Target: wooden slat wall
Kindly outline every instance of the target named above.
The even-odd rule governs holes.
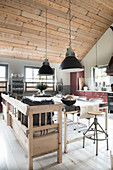
[[[48,26],[47,24],[47,31],[48,43],[47,48],[48,54],[48,58],[50,62],[61,63],[61,62],[65,56],[66,50],[69,45],[69,29],[68,14],[69,0],[8,0],[2,0],[0,3],[0,57],[11,58],[24,59],[30,60],[43,61],[45,56],[45,33],[46,15],[45,10],[47,6],[48,10],[47,17]],[[72,43],[72,47],[75,52],[78,59],[82,60],[88,52],[109,27],[113,22],[113,1],[109,0],[106,1],[102,0],[71,0],[71,23],[72,37],[71,35]]]

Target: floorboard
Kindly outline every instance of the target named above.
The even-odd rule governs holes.
[[[57,164],[57,152],[52,153],[47,155],[36,158],[35,158],[33,162],[34,170],[85,170],[83,169],[92,170],[110,170],[111,168],[110,155],[110,150],[113,150],[113,114],[109,114],[108,117],[108,124],[109,144],[109,149],[107,152],[106,147],[106,141],[100,141],[99,144],[99,150],[98,148],[99,155],[97,156],[95,155],[96,149],[95,145],[92,140],[86,139],[85,148],[82,148],[83,143],[82,140],[76,141],[68,145],[68,153],[64,155],[64,142],[63,143],[62,152],[62,157],[63,159],[61,164]],[[27,170],[28,168],[28,159],[25,152],[24,151],[18,141],[13,132],[11,128],[6,125],[6,121],[2,120],[2,114],[0,114],[0,170]],[[82,135],[83,132],[79,133],[77,131],[73,130],[73,125],[68,125],[68,139],[70,139],[74,137]],[[99,121],[102,126],[104,127],[104,117],[99,117]],[[86,124],[88,122],[85,120],[79,120]],[[64,141],[63,137],[64,137],[64,125],[63,127],[63,131],[62,142],[63,140]]]

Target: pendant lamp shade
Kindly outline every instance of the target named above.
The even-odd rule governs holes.
[[[39,74],[42,75],[53,75],[54,73],[53,69],[50,67],[47,57],[44,61],[42,66],[39,70]]]
[[[77,57],[76,59],[75,54],[71,47],[67,49],[66,57],[65,58],[61,64],[60,67],[61,70],[67,72],[79,72],[84,70],[83,67],[79,61],[78,59],[77,61]]]
[[[66,56],[62,63],[61,62],[60,68],[62,71],[69,72],[79,72],[84,70],[83,67],[80,62],[75,56],[75,54],[71,47],[71,15],[70,2],[71,4],[70,0],[69,1],[69,10],[68,8],[69,14],[69,40],[70,40],[69,44],[69,48],[67,49]]]
[[[45,48],[46,53],[46,57],[41,68],[39,70],[38,74],[41,75],[53,75],[54,73],[53,69],[50,67],[47,57],[47,7],[46,9],[46,25],[45,29],[46,27],[45,33],[46,31],[46,37],[45,44],[46,50]]]

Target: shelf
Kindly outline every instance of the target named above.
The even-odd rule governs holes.
[[[11,77],[11,93],[16,93],[17,94],[17,98],[22,99],[19,97],[22,97],[24,92],[24,77]]]
[[[7,81],[0,81],[0,92],[7,92]]]

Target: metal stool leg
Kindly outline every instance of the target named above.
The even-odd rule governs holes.
[[[98,122],[97,123],[103,132],[103,134],[104,132],[107,139],[108,135]],[[108,142],[108,138],[107,141],[107,150],[109,150]]]
[[[98,133],[97,128],[97,119],[95,115],[94,122],[94,144],[96,139],[96,156],[98,155],[98,135],[97,131]],[[96,135],[96,138],[95,137]]]
[[[73,131],[74,129],[74,113],[73,115]]]
[[[85,148],[85,137],[86,133],[90,130],[94,123],[94,121],[90,126],[84,134],[83,132],[84,137],[83,135],[83,148]]]
[[[94,142],[93,142],[95,145],[95,138],[96,132],[94,127]]]
[[[107,140],[107,150],[109,150],[108,139]]]
[[[89,138],[90,139],[94,140],[94,144],[96,140],[96,157],[98,154],[98,141],[101,140],[107,140],[107,151],[108,149],[108,135],[98,122],[96,115],[95,116],[94,121],[91,125],[87,130],[87,131],[83,133],[84,137],[83,135],[83,149],[85,146],[85,137]],[[98,132],[104,133],[105,134],[105,138],[103,139],[99,139],[98,136]],[[90,137],[87,135],[86,135],[88,131],[94,131],[94,138]],[[91,128],[94,124],[94,129],[92,130]],[[96,127],[99,126],[100,128],[100,130]]]
[[[97,126],[97,118],[95,116],[95,127],[96,137],[95,141],[96,139],[96,157],[98,154],[98,139]]]
[[[83,137],[83,148],[85,148],[85,134]]]
[[[90,126],[83,134],[86,135],[86,133],[90,130],[94,123],[94,121]]]

